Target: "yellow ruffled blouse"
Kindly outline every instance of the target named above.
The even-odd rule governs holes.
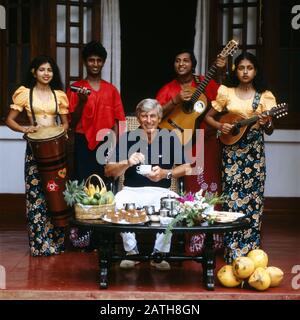
[[[33,107],[34,113],[36,117],[37,123],[44,126],[50,126],[55,124],[56,110],[54,95],[52,94],[50,100],[46,102],[39,99],[39,97],[35,94],[35,90],[33,90]],[[29,95],[30,89],[23,86],[21,86],[14,93],[12,98],[13,102],[10,106],[11,109],[17,110],[21,113],[25,109],[27,113],[28,117],[32,119],[32,115],[29,100]],[[59,90],[54,90],[56,95],[57,103],[58,114],[69,114],[69,104],[67,96],[63,91]]]
[[[247,99],[240,99],[236,94],[235,89],[237,88],[232,87],[228,87],[221,85],[218,90],[217,96],[215,100],[211,102],[212,106],[216,111],[221,112],[225,110],[229,112],[240,116],[246,119],[263,112],[272,109],[272,107],[276,106],[276,100],[274,96],[271,92],[267,90],[262,93],[259,104],[255,112],[253,110],[252,106],[253,102],[253,98]],[[252,128],[258,128],[260,124],[256,123]]]

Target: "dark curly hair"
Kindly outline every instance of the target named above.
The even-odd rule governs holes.
[[[91,41],[85,45],[82,51],[82,58],[85,62],[90,56],[94,55],[98,56],[104,60],[102,61],[105,61],[107,57],[107,52],[106,50],[100,42],[95,41]]]
[[[52,69],[53,73],[53,77],[50,83],[49,84],[52,90],[63,90],[63,86],[59,69],[55,61],[50,57],[46,55],[40,55],[36,57],[35,57],[30,64],[30,65],[26,74],[23,83],[24,86],[28,88],[33,88],[36,84],[36,79],[34,75],[36,71],[42,64],[49,63]]]
[[[260,67],[256,56],[251,53],[247,52],[244,52],[235,58],[234,63],[235,67],[233,71],[230,74],[228,78],[225,82],[226,85],[232,87],[236,87],[238,86],[240,82],[237,76],[237,68],[241,61],[246,59],[250,61],[253,65],[256,71],[256,75],[253,80],[253,86],[256,91],[260,93],[261,93],[267,90],[267,83],[262,73],[261,67]]]

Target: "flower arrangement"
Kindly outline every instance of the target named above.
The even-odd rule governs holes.
[[[217,192],[200,189],[197,193],[188,193],[176,199],[179,201],[178,208],[178,213],[174,219],[168,225],[165,232],[165,235],[168,235],[177,223],[185,220],[187,226],[191,227],[198,224],[206,219],[210,223],[214,223],[213,219],[210,219],[208,213],[213,210],[215,205],[223,203],[225,199],[223,195],[219,196]]]
[[[189,193],[179,198],[178,197],[179,205],[179,215],[175,217],[181,216],[181,219],[185,219],[187,226],[192,226],[199,221],[203,220],[211,210],[213,210],[215,205],[222,203],[224,200],[223,196],[218,196],[218,194],[207,191],[201,190],[195,193],[196,194]]]

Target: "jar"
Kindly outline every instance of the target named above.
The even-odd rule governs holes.
[[[169,216],[173,217],[177,215],[178,213],[178,201],[176,197],[173,197],[169,195],[166,197],[161,198],[160,202],[161,204],[161,209],[165,209],[169,210]]]
[[[159,213],[161,217],[168,217],[170,213],[171,212],[167,209],[165,208],[161,208],[163,209],[160,209]]]

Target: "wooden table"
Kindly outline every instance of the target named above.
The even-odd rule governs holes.
[[[177,254],[175,255],[171,252],[166,254],[158,253],[145,255],[140,254],[132,256],[119,255],[114,252],[115,242],[115,235],[121,232],[150,233],[164,232],[166,228],[158,223],[149,222],[144,224],[128,225],[114,224],[105,222],[101,220],[72,220],[71,225],[93,231],[91,240],[97,249],[99,257],[100,279],[100,289],[108,288],[108,279],[111,262],[118,261],[125,259],[142,261],[149,260],[153,260],[160,263],[162,260],[171,261],[178,261],[193,260],[201,263],[203,270],[203,282],[208,290],[214,290],[214,271],[216,264],[216,256],[214,247],[213,233],[222,233],[245,229],[249,226],[247,219],[240,219],[230,223],[216,223],[211,225],[205,222],[198,226],[188,227],[184,225],[175,226],[172,231],[173,234],[196,233],[206,233],[203,252],[200,256],[190,256],[183,253],[182,255]]]

